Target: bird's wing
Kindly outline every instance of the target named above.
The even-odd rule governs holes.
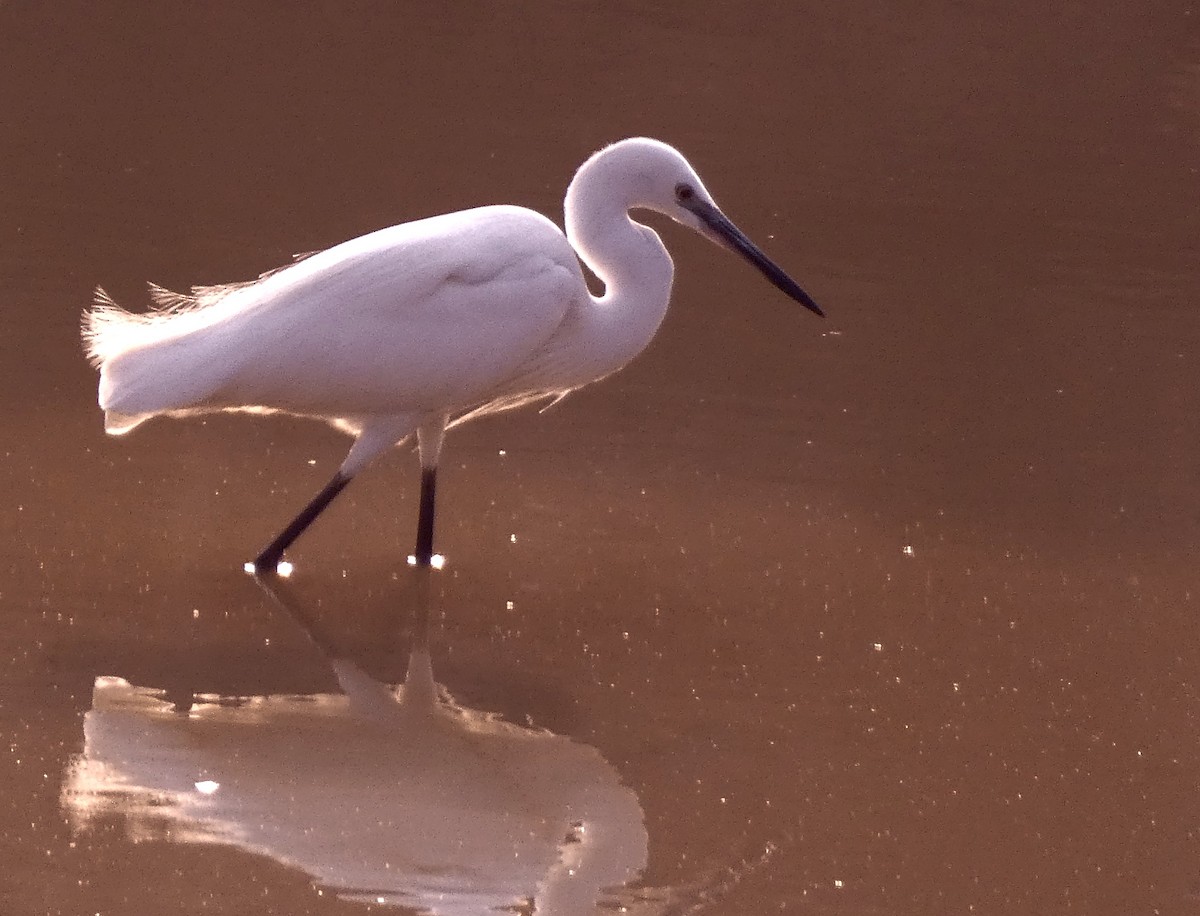
[[[248,286],[232,288],[224,296],[208,291],[224,315],[162,346],[171,350],[171,376],[207,377],[203,397],[188,404],[128,400],[128,412],[262,407],[328,418],[461,409],[489,398],[536,356],[586,289],[576,257],[560,230],[539,214],[513,207],[489,207],[410,223],[375,232],[310,257]]]

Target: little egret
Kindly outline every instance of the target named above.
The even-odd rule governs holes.
[[[672,147],[651,139],[632,137],[598,151],[579,168],[566,192],[565,233],[538,212],[513,206],[489,206],[418,220],[369,233],[243,284],[201,287],[184,296],[150,285],[157,308],[146,315],[121,310],[100,288],[82,326],[87,355],[100,370],[99,397],[107,433],[122,434],[155,415],[184,416],[216,411],[281,412],[326,420],[356,438],[333,478],[254,560],[256,571],[275,571],[288,547],[372,459],[416,433],[422,471],[415,562],[428,566],[432,562],[436,471],[446,428],[476,417],[567,394],[622,368],[648,345],[664,317],[672,287],[673,263],[656,232],[628,216],[633,208],[657,211],[746,258],[777,288],[818,315],[823,314],[811,297],[724,216],[687,160]],[[604,283],[604,295],[590,295],[580,260]]]

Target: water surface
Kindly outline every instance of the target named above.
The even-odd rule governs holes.
[[[1140,4],[911,4],[903,12],[867,4],[527,4],[453,9],[432,3],[172,6],[2,5],[0,108],[0,306],[8,320],[0,345],[7,436],[1,452],[0,714],[9,789],[0,809],[0,910],[6,913],[360,913],[372,908],[314,864],[268,843],[197,842],[177,825],[145,837],[129,804],[82,825],[70,809],[98,678],[118,678],[173,705],[287,697],[334,704],[346,692],[303,631],[240,568],[330,475],[349,443],[310,421],[240,417],[149,424],[123,440],[106,439],[78,339],[78,318],[97,283],[126,305],[143,303],[146,279],[174,288],[247,279],[292,257],[395,222],[482,203],[519,202],[559,219],[565,183],[586,154],[618,137],[648,133],[679,146],[726,211],[816,297],[830,317],[821,323],[699,238],[658,222],[678,266],[674,306],[653,346],[623,373],[547,411],[489,419],[451,434],[443,467],[439,545],[451,563],[436,580],[429,646],[433,675],[459,707],[576,750],[640,810],[646,842],[624,886],[599,895],[642,913],[1189,913],[1197,908],[1197,571],[1200,567],[1200,320],[1196,316],[1200,116],[1200,34],[1187,2]],[[378,685],[403,682],[414,637],[408,552],[416,507],[416,461],[400,450],[363,475],[293,550],[295,590],[349,663]],[[329,763],[294,755],[292,779],[303,784]],[[363,813],[362,837],[388,819]]]

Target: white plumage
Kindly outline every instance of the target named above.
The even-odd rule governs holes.
[[[433,477],[444,431],[453,418],[461,420],[568,392],[617,371],[645,347],[662,321],[670,296],[673,265],[656,232],[628,218],[631,208],[655,209],[747,257],[779,288],[819,314],[812,300],[723,216],[684,157],[664,143],[641,138],[622,141],[596,153],[578,171],[566,194],[566,235],[539,213],[513,206],[484,207],[411,222],[369,233],[244,284],[195,288],[189,297],[150,287],[159,310],[141,316],[125,312],[98,290],[96,306],[85,315],[83,336],[89,357],[100,370],[99,400],[109,433],[124,433],[151,417],[228,410],[277,411],[323,419],[355,435],[356,442],[334,481],[256,561],[258,568],[274,568],[286,547],[357,472],[381,452],[418,431],[423,469],[423,509],[416,556],[427,563],[432,549]],[[593,298],[584,282],[580,258],[604,281],[605,295]]]
[[[375,417],[447,411],[476,406],[521,386],[570,310],[577,307],[582,278],[575,254],[560,231],[539,214],[513,207],[492,207],[435,217],[380,230],[314,255],[249,284],[196,289],[190,298],[155,289],[155,299],[167,309],[144,316],[131,315],[106,302],[88,314],[88,352],[101,368],[100,401],[111,427],[121,432],[154,415],[230,409],[263,408],[334,420],[358,433]]]

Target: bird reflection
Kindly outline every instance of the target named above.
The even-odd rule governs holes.
[[[414,643],[404,684],[394,688],[369,677],[357,664],[335,652],[288,584],[273,576],[259,581],[268,594],[306,631],[333,667],[342,694],[245,696],[196,695],[189,708],[172,703],[161,689],[133,685],[119,677],[98,677],[84,725],[85,747],[63,786],[63,805],[77,832],[119,816],[130,838],[230,844],[303,869],[320,885],[347,899],[399,905],[446,916],[535,909],[538,914],[585,914],[613,905],[606,891],[634,880],[647,861],[647,836],[637,798],[595,749],[547,731],[516,726],[489,713],[463,707],[433,679],[428,640],[428,570],[420,569]]]

